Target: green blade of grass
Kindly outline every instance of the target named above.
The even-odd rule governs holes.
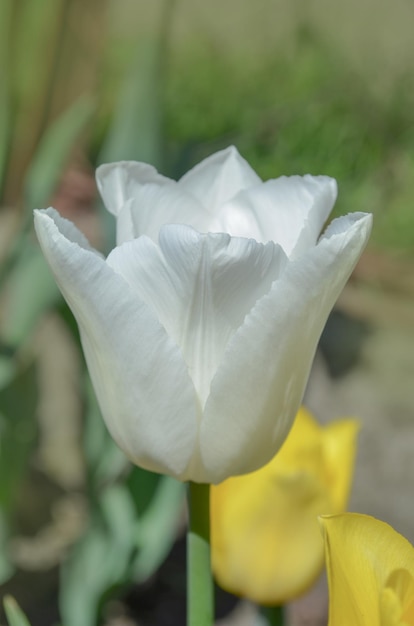
[[[137,47],[134,58],[126,74],[121,88],[112,123],[98,159],[99,163],[121,160],[134,160],[148,162],[160,169],[162,165],[165,69],[168,43],[174,7],[174,0],[165,0],[160,6],[160,13],[153,33],[145,40],[141,39]]]
[[[159,166],[161,159],[161,118],[159,52],[159,42],[155,39],[140,45],[135,58],[128,71],[121,88],[110,128],[98,159],[100,163],[121,160],[134,160],[145,161]]]
[[[177,533],[178,521],[182,512],[185,492],[184,484],[164,475],[160,480],[147,511],[138,522],[137,542],[139,551],[133,566],[134,578],[139,582],[146,580],[154,573],[164,560],[171,548]]]
[[[31,626],[27,618],[14,599],[10,596],[6,596],[4,599],[4,608],[8,622],[9,622],[9,626]]]
[[[15,264],[6,279],[7,305],[4,310],[1,329],[2,341],[12,350],[17,350],[27,338],[41,315],[60,299],[60,294],[50,270],[38,246],[26,237],[22,239]]]
[[[3,184],[8,158],[11,129],[10,88],[9,73],[10,57],[10,39],[11,25],[13,13],[13,0],[3,0],[0,4],[0,82],[1,86],[0,95],[0,191],[3,187]]]

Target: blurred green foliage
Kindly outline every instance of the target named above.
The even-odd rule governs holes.
[[[117,14],[119,4],[104,3],[113,13],[103,12],[101,0],[36,0],[4,0],[0,5],[0,199],[0,219],[10,210],[15,222],[0,251],[0,582],[19,579],[9,541],[23,532],[19,495],[34,471],[41,434],[38,397],[43,393],[38,374],[39,355],[32,342],[37,326],[47,313],[54,310],[78,349],[78,333],[38,249],[31,225],[32,208],[48,205],[58,193],[65,173],[73,166],[87,173],[104,160],[131,159],[150,161],[168,175],[178,177],[209,153],[233,143],[263,178],[302,173],[327,174],[338,179],[340,191],[336,212],[367,211],[375,213],[374,246],[411,253],[414,249],[414,174],[412,106],[414,79],[408,74],[395,81],[395,88],[380,97],[344,61],[332,42],[328,44],[305,20],[300,21],[288,49],[277,45],[256,61],[243,54],[229,55],[207,37],[191,34],[178,46],[174,36],[174,20],[180,1],[160,0],[152,18],[145,23],[146,37],[136,37],[111,28],[111,16]],[[108,599],[132,581],[143,582],[153,575],[171,549],[182,517],[183,484],[131,467],[107,434],[83,364],[74,374],[79,388],[82,437],[78,444],[82,460],[83,483],[65,489],[65,495],[81,492],[88,513],[85,528],[73,540],[61,569],[60,614],[65,626],[93,626]],[[103,232],[103,247],[109,248],[114,239],[114,219],[102,210],[93,224]],[[10,626],[27,626],[27,621],[13,600],[4,603]]]
[[[27,461],[32,450],[36,432],[35,414],[37,403],[37,390],[34,365],[21,369],[7,385],[2,388],[0,395],[0,582],[8,578],[13,573],[13,566],[9,559],[7,544],[7,540],[11,530],[11,524],[18,497],[18,492],[21,480],[27,470]]]
[[[20,608],[12,597],[6,597],[4,600],[4,606],[7,618],[10,626],[30,626],[29,622],[24,614]]]
[[[27,346],[38,321],[47,311],[61,303],[60,295],[31,233],[31,212],[34,207],[47,205],[56,191],[73,152],[93,119],[94,105],[92,94],[84,93],[52,116],[51,100],[57,81],[56,59],[50,66],[38,43],[53,35],[57,57],[62,54],[62,22],[75,2],[63,1],[52,4],[43,2],[41,7],[23,1],[18,8],[7,3],[3,8],[10,27],[13,22],[27,49],[34,45],[35,66],[41,65],[40,74],[34,79],[32,59],[22,56],[15,59],[18,70],[14,75],[5,61],[0,67],[7,70],[9,93],[4,95],[3,107],[0,111],[0,132],[7,130],[7,138],[2,141],[1,164],[3,202],[12,202],[20,213],[20,229],[4,254],[2,272],[3,288],[0,399],[0,580],[7,580],[14,572],[13,559],[9,559],[8,540],[16,531],[14,524],[20,487],[30,473],[30,459],[36,448],[37,382],[35,376],[35,356]],[[85,434],[83,444],[86,477],[85,492],[89,506],[89,515],[85,531],[74,546],[62,569],[60,612],[67,626],[89,626],[94,624],[104,598],[132,580],[144,580],[153,573],[165,557],[175,539],[177,524],[182,512],[183,486],[169,478],[156,476],[139,469],[133,470],[128,481],[124,478],[132,470],[107,433],[89,383],[86,383],[84,403]],[[106,129],[99,152],[104,159],[140,158],[154,162],[161,157],[162,114],[159,72],[161,67],[165,25],[165,18],[159,33],[149,40],[143,55],[141,46],[135,55],[136,60],[127,70],[111,121]],[[21,143],[21,133],[28,121],[22,113],[29,102],[38,104],[37,139],[32,145]],[[28,622],[13,600],[6,600],[5,609],[10,626],[22,626]],[[26,166],[16,170],[14,154],[20,146]],[[8,107],[14,94],[17,99],[17,115]],[[86,371],[81,371],[80,376],[87,381]]]
[[[264,180],[282,175],[313,173],[330,175],[339,181],[339,195],[335,210],[336,216],[353,211],[371,211],[375,217],[372,244],[411,253],[414,249],[414,215],[411,198],[414,192],[414,124],[412,118],[414,78],[407,75],[398,85],[398,89],[381,98],[373,96],[363,79],[348,68],[334,49],[305,27],[298,31],[295,53],[281,51],[277,57],[264,59],[253,71],[247,71],[243,62],[223,59],[219,50],[201,48],[195,44],[190,54],[181,56],[178,62],[179,70],[169,75],[166,109],[168,134],[172,145],[187,146],[175,174],[180,175],[190,166],[217,148],[233,143]]]

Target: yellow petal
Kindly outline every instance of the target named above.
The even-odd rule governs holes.
[[[355,460],[357,436],[359,429],[359,421],[353,418],[349,418],[333,421],[324,427],[318,424],[311,414],[302,406],[298,413],[290,433],[283,447],[271,462],[273,468],[284,473],[290,468],[294,471],[302,470],[316,476],[329,492],[332,505],[331,513],[339,513],[345,509],[348,501],[353,475]]]
[[[262,604],[282,604],[305,590],[319,574],[323,564],[323,547],[318,534],[316,522],[318,511],[330,509],[326,495],[315,481],[301,474],[285,479],[258,477],[248,485],[246,478],[230,479],[215,489],[212,500],[213,569],[220,584],[228,590]],[[217,514],[217,507],[221,507],[220,520]]]
[[[387,524],[366,515],[354,514],[321,517],[321,521],[324,533],[328,578],[330,593],[329,626],[401,626],[405,625],[414,626],[413,615],[414,583],[414,548],[410,543]]]
[[[325,459],[324,468],[324,473],[327,488],[330,492],[333,506],[332,513],[338,513],[343,512],[346,508],[350,493],[354,470],[356,451],[357,436],[360,426],[358,420],[350,418],[335,421],[329,424],[322,432]]]
[[[289,471],[297,472],[304,471],[320,474],[323,467],[323,455],[321,454],[323,442],[321,434],[323,430],[313,417],[310,412],[303,407],[301,407],[296,417],[292,428],[287,439],[280,450],[268,465],[272,467],[276,472],[285,473]]]
[[[381,591],[380,600],[380,608],[381,626],[410,626],[414,624],[414,577],[405,569],[398,569],[391,572],[387,580],[385,589]]]
[[[212,555],[214,572],[220,585],[228,590],[262,604],[282,604],[300,595],[313,583],[323,567],[323,544],[317,522],[317,515],[343,510],[349,490],[355,452],[356,420],[343,420],[336,425],[321,428],[306,409],[300,409],[288,439],[280,451],[268,465],[255,473],[230,479],[219,485],[211,488]]]

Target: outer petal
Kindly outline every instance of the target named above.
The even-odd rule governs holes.
[[[329,626],[373,626],[380,625],[392,626],[392,622],[388,624],[381,619],[390,613],[391,604],[383,594],[388,589],[400,600],[403,611],[405,603],[410,602],[410,598],[397,596],[403,591],[401,584],[414,577],[414,548],[410,543],[387,524],[366,515],[352,514],[344,514],[336,516],[328,516],[320,518],[324,533],[328,578],[330,593]],[[401,576],[401,570],[405,570],[406,574]],[[398,608],[398,603],[392,603]]]
[[[263,242],[272,240],[280,244],[288,256],[297,257],[315,244],[336,200],[337,192],[336,181],[328,176],[302,176],[281,177],[244,190],[228,201],[221,209],[217,217],[217,223],[213,223],[213,229],[220,229],[234,236],[249,236]]]
[[[40,243],[63,294],[78,321],[88,366],[104,418],[113,437],[121,448],[134,462],[148,469],[169,474],[181,479],[188,479],[186,472],[196,447],[198,417],[194,389],[179,351],[147,306],[134,294],[124,279],[113,271],[99,256],[65,237],[60,230],[74,233],[74,227],[67,228],[67,222],[49,211],[35,211],[35,224]]]
[[[319,336],[331,309],[367,242],[372,222],[371,215],[355,214],[338,220],[329,237],[323,238],[316,247],[295,262],[288,264],[281,278],[274,283],[270,292],[259,301],[247,317],[243,325],[231,339],[211,386],[211,392],[206,405],[200,433],[201,456],[208,476],[218,483],[230,476],[254,471],[270,460],[284,441],[300,404]]]
[[[223,204],[240,191],[259,184],[261,180],[251,167],[240,155],[235,147],[231,146],[208,157],[184,175],[179,181],[179,185],[198,199],[208,211],[214,215]]]
[[[108,164],[104,164],[98,167],[96,173],[97,186],[106,207],[111,213],[117,216],[127,200],[134,197],[141,186],[148,183],[169,184],[173,185],[176,182],[167,178],[158,173],[154,167],[146,163],[131,161],[123,161]]]
[[[153,311],[172,339],[179,345],[203,406],[209,392],[212,378],[218,367],[227,344],[257,300],[267,293],[286,263],[282,249],[271,242],[265,246],[253,240],[233,238],[226,234],[200,234],[189,226],[169,225],[161,229],[158,248],[148,237],[142,237],[117,248],[108,256],[108,264],[125,278],[133,290]]]
[[[323,430],[323,444],[325,463],[328,469],[324,476],[326,487],[331,492],[332,508],[332,512],[342,512],[346,508],[352,484],[354,465],[355,467],[356,444],[357,436],[360,426],[358,420],[348,418],[346,419],[336,420],[327,425]]]
[[[34,211],[35,223],[38,215],[46,214],[54,221],[59,223],[60,233],[67,239],[75,243],[80,247],[91,252],[103,260],[103,255],[92,247],[83,233],[70,221],[61,217],[59,213],[53,208],[51,207],[46,210]]]

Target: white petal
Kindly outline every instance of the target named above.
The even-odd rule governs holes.
[[[259,184],[261,180],[251,167],[240,155],[235,147],[230,147],[212,155],[201,162],[183,176],[179,181],[179,185],[199,199],[205,208],[212,214],[217,213],[217,209],[240,191]]]
[[[201,461],[205,467],[206,474],[217,483],[232,475],[254,471],[271,459],[284,441],[301,401],[317,342],[329,312],[352,270],[368,239],[372,221],[371,216],[361,215],[337,219],[332,236],[323,238],[317,246],[295,262],[288,264],[280,279],[275,282],[270,292],[257,303],[243,325],[230,341],[220,367],[211,385],[211,394],[206,403],[200,434]]]
[[[82,248],[91,252],[102,258],[104,257],[96,250],[92,247],[85,236],[71,221],[64,218],[52,207],[47,208],[49,209],[41,210],[34,210],[35,222],[36,224],[36,215],[47,215],[54,221],[58,221],[61,234],[68,239],[77,244]]]
[[[98,256],[66,238],[58,229],[66,228],[64,222],[54,214],[37,210],[35,217],[36,230],[43,250],[64,296],[78,321],[88,366],[102,412],[110,432],[121,448],[134,462],[150,470],[167,473],[179,478],[187,478],[187,469],[195,452],[199,417],[194,389],[179,351],[147,306],[134,293],[123,278],[117,274]]]
[[[203,235],[186,226],[170,225],[162,228],[160,232],[159,248],[145,236],[125,244],[114,250],[108,258],[108,264],[123,276],[135,291],[152,309],[171,337],[180,347],[197,391],[202,407],[209,392],[211,380],[221,360],[227,343],[258,299],[268,292],[273,281],[278,277],[287,260],[280,248],[272,243],[264,245],[251,240],[230,237],[225,234],[211,234]]]
[[[112,214],[117,215],[128,199],[135,197],[137,191],[143,184],[155,182],[159,184],[171,184],[174,182],[158,173],[154,167],[148,164],[134,161],[122,161],[99,166],[96,172],[96,178],[98,189],[106,207]]]
[[[119,208],[116,220],[116,244],[120,245],[126,241],[132,240],[136,237],[135,232],[135,228],[132,220],[132,216],[131,207],[134,202],[134,198],[129,198],[121,208]]]
[[[220,228],[234,236],[249,236],[263,242],[273,240],[281,245],[288,256],[297,257],[315,244],[336,200],[337,190],[336,181],[327,176],[301,176],[281,177],[264,183],[241,192],[223,206],[217,218],[217,222],[213,224],[213,229]]]
[[[170,185],[149,183],[138,189],[130,207],[134,236],[137,237],[144,234],[157,242],[160,229],[164,224],[187,224],[202,232],[207,232],[211,217],[197,199],[174,183]]]
[[[98,185],[107,205],[108,209],[117,215],[117,245],[135,238],[143,234],[147,235],[156,241],[158,237],[159,230],[163,224],[174,223],[189,224],[201,231],[208,231],[211,217],[197,198],[187,192],[174,181],[159,175],[153,167],[142,163],[128,162],[123,162],[112,165],[105,165],[98,168],[97,175]]]

